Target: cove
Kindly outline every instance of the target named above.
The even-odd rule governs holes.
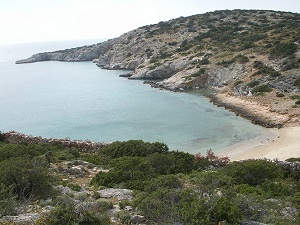
[[[125,71],[114,71],[102,70],[90,62],[50,62],[16,65],[10,62],[0,62],[2,73],[0,83],[1,87],[0,100],[1,113],[0,118],[0,131],[5,132],[13,130],[27,134],[49,138],[65,138],[96,141],[102,142],[121,141],[136,139],[153,142],[157,141],[166,143],[171,150],[187,151],[191,153],[204,152],[211,148],[216,152],[220,152],[232,145],[260,136],[265,132],[264,128],[253,124],[246,120],[238,117],[224,109],[212,105],[207,99],[196,93],[177,93],[152,88],[139,80],[129,80],[118,76]]]

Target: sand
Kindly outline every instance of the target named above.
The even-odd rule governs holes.
[[[227,150],[225,154],[229,156],[231,161],[235,161],[249,159],[254,159],[265,158],[273,160],[277,159],[282,161],[292,157],[296,158],[300,157],[300,127],[285,127],[280,129],[273,129],[269,130],[270,134],[268,136],[251,140],[246,143],[242,143]]]
[[[272,103],[263,100],[272,98],[266,98],[262,99],[256,98],[248,98],[246,97],[242,98],[226,94],[219,94],[217,97],[219,102],[229,104],[229,110],[238,112],[242,109],[251,116],[246,119],[255,120],[260,119],[274,125],[279,124],[284,126],[280,129],[276,128],[266,128],[265,134],[261,136],[230,147],[223,152],[224,155],[229,156],[231,161],[265,158],[273,160],[276,159],[281,160],[285,160],[289,158],[300,158],[300,118],[299,114],[300,108],[290,108],[283,113],[279,111],[274,111],[274,107],[272,107]],[[239,116],[244,116],[239,113]],[[283,101],[281,105],[285,104]],[[268,124],[264,122],[263,124]]]

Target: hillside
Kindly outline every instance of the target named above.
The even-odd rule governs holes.
[[[174,19],[156,24],[144,26],[124,34],[117,38],[93,45],[47,53],[36,54],[28,59],[18,61],[15,63],[23,63],[50,60],[69,61],[89,61],[94,60],[98,66],[107,69],[121,69],[132,70],[128,76],[132,79],[147,79],[152,86],[177,91],[204,88],[216,88],[226,94],[213,101],[227,105],[234,111],[237,103],[231,104],[227,96],[240,96],[243,101],[253,101],[268,110],[284,117],[280,119],[267,116],[261,124],[268,126],[281,126],[282,124],[299,125],[300,85],[300,52],[299,48],[300,26],[300,15],[295,13],[255,10],[225,10]],[[239,106],[243,109],[243,103]]]

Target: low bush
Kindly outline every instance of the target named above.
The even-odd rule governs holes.
[[[276,97],[284,97],[285,95],[283,93],[277,92],[276,95]]]
[[[199,61],[199,65],[206,65],[210,63],[209,59],[207,58],[203,58],[203,59]]]
[[[260,84],[261,83],[257,80],[253,80],[246,85],[251,88],[252,88]]]
[[[161,153],[166,152],[169,150],[166,144],[158,142],[151,143],[149,142],[145,142],[141,140],[128,140],[130,141],[119,142],[121,141],[114,142],[101,150],[100,152],[112,158],[116,158],[126,156],[138,156],[142,157],[149,156],[154,153],[156,152]]]
[[[244,82],[240,80],[238,80],[234,82],[233,86],[235,87],[240,84]]]
[[[273,180],[283,178],[283,172],[280,166],[279,167],[276,163],[264,160],[246,160],[242,162],[234,162],[224,167],[223,172],[227,175],[231,177],[241,184],[247,184],[251,186],[255,186],[261,184],[267,180]]]
[[[283,57],[293,56],[296,52],[298,48],[298,46],[294,43],[278,43],[273,48],[270,53],[270,55],[272,58],[276,57],[280,57],[285,58]]]
[[[243,64],[249,62],[249,58],[247,56],[239,54],[240,55],[235,56],[235,60],[239,63]]]
[[[300,96],[298,95],[294,95],[290,96],[290,98],[295,100],[296,99],[300,99]]]
[[[300,88],[300,77],[299,77],[295,80],[294,85],[294,86],[298,86],[296,87]]]
[[[9,159],[5,160],[0,163],[0,184],[4,184],[6,187],[10,187],[13,194],[17,196],[19,200],[24,200],[39,197],[44,197],[48,196],[52,194],[52,188],[50,184],[51,179],[48,173],[48,164],[45,159],[36,157],[32,159],[25,157],[19,157],[17,158]]]
[[[262,84],[264,85],[255,86],[257,87],[253,88],[253,92],[255,93],[264,92],[271,92],[272,91],[272,87],[271,89],[268,85]]]
[[[97,224],[110,225],[109,217],[106,212],[98,208],[93,207],[93,205],[81,206],[80,207],[80,203],[76,203],[70,198],[66,196],[59,196],[56,200],[57,206],[51,210],[49,214],[45,217],[39,220],[37,224],[53,225],[62,224],[60,225],[75,224],[99,225]]]
[[[4,142],[5,141],[5,137],[4,132],[3,134],[0,130],[0,142]]]
[[[194,77],[197,77],[204,74],[206,70],[206,69],[207,68],[203,67],[199,69],[200,70],[190,76]]]

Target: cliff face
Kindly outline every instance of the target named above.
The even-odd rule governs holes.
[[[95,60],[97,66],[107,69],[125,69],[132,70],[131,79],[156,79],[163,80],[157,83],[167,89],[218,87],[236,87],[236,92],[248,95],[253,93],[253,88],[257,85],[249,84],[252,80],[257,80],[256,83],[269,85],[269,81],[277,77],[289,77],[289,85],[289,92],[299,92],[299,86],[295,84],[299,76],[300,61],[299,57],[300,15],[292,13],[254,10],[226,10],[213,12],[187,17],[183,17],[152,25],[144,26],[124,34],[117,38],[93,45],[53,52],[36,54],[27,59],[17,61],[16,63],[26,63],[49,60],[68,61],[88,61]],[[286,79],[282,78],[280,82],[285,83]]]

